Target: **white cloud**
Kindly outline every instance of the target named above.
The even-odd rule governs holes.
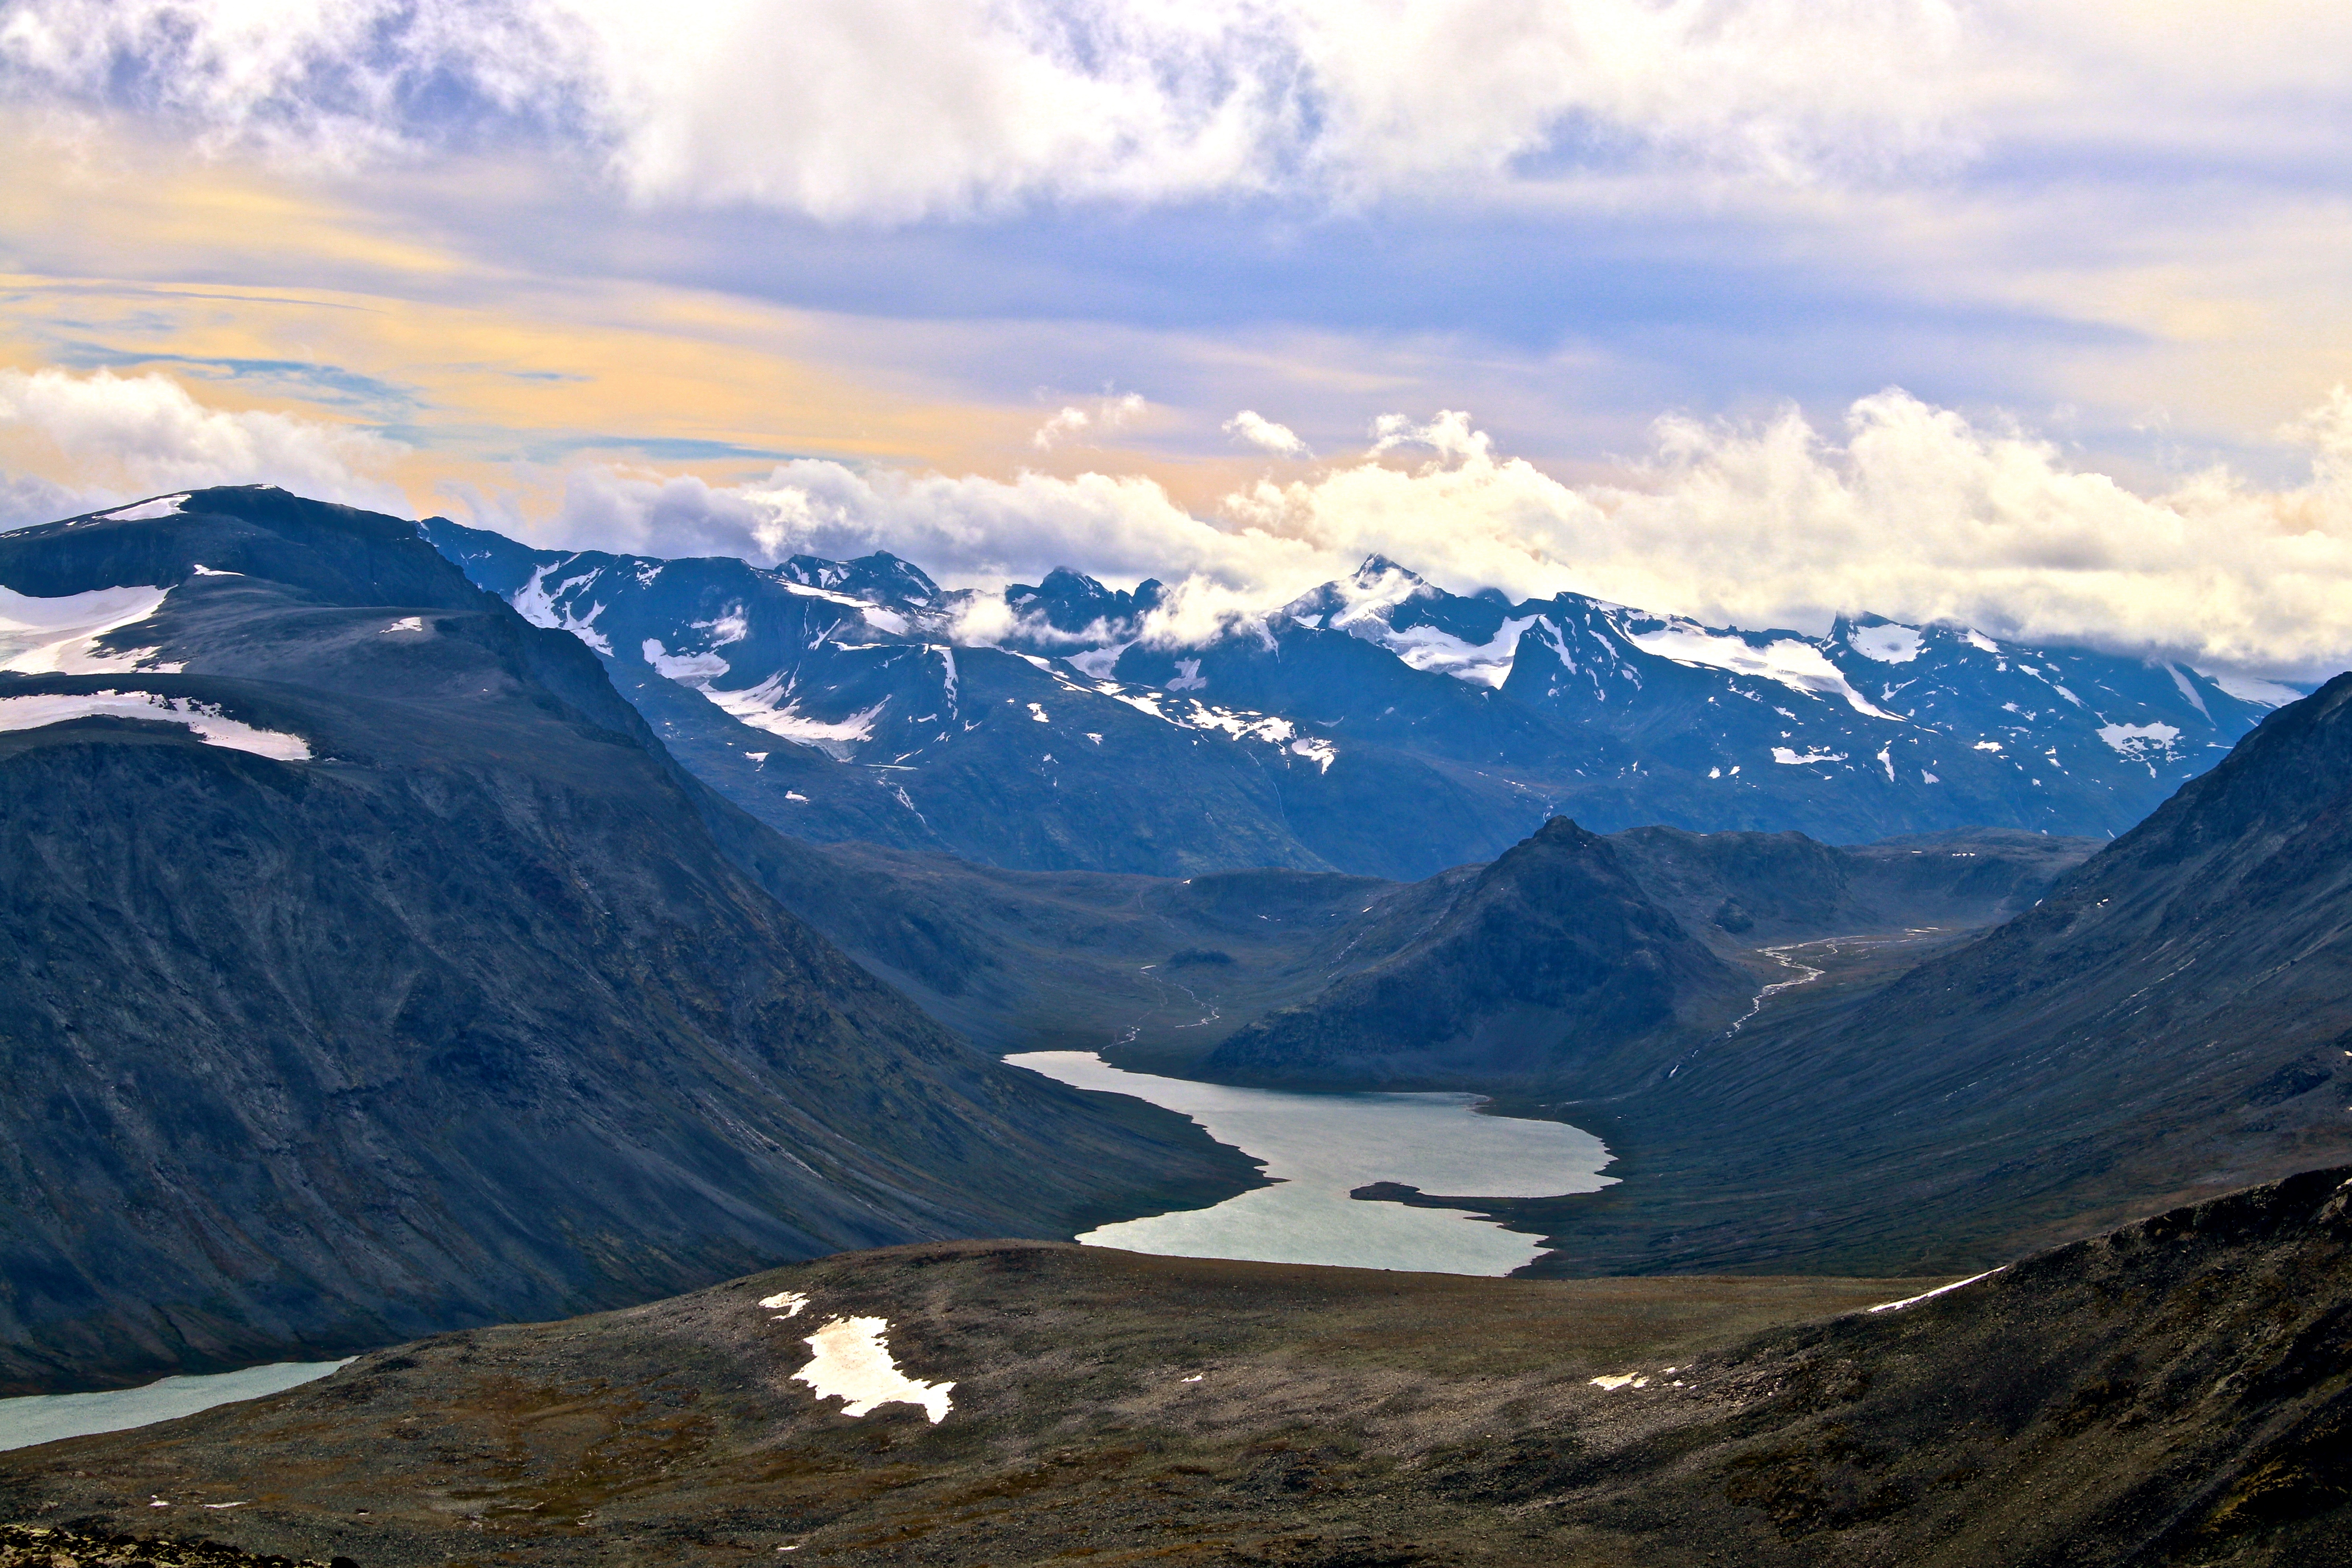
[[[123,499],[120,494],[66,487],[38,476],[0,470],[0,532],[73,516]]]
[[[1048,449],[1060,441],[1084,432],[1091,423],[1090,416],[1081,408],[1072,405],[1066,405],[1041,425],[1033,437],[1033,443],[1038,449]]]
[[[1181,584],[1171,616],[1189,636],[1244,611],[1263,610],[1381,552],[1459,592],[1492,585],[1521,597],[1570,590],[1723,624],[1821,630],[1834,614],[1874,611],[1908,622],[1947,619],[2033,641],[2083,641],[2250,671],[2318,672],[2352,655],[2352,394],[2339,392],[2294,428],[2314,454],[2309,484],[2268,491],[2217,468],[2153,497],[2067,465],[2056,447],[2024,433],[1995,433],[1893,389],[1853,404],[1840,440],[1828,440],[1792,410],[1758,426],[1664,420],[1637,483],[1574,487],[1495,450],[1465,414],[1381,420],[1370,451],[1285,484],[1266,480],[1228,497],[1214,519],[1190,514],[1148,478],[1021,476],[1012,480],[856,471],[837,463],[803,459],[735,489],[603,469],[578,472],[552,532],[565,542],[668,554],[724,551],[769,561],[797,551],[838,557],[888,548],[952,583],[992,584],[1067,564],[1116,583],[1153,575]]]
[[[1131,393],[1116,396],[1108,395],[1097,401],[1092,412],[1076,405],[1065,405],[1045,422],[1033,436],[1033,445],[1042,451],[1065,441],[1080,436],[1092,429],[1113,431],[1147,413],[1150,405],[1140,395]]]
[[[1269,453],[1301,459],[1312,456],[1305,442],[1290,428],[1264,417],[1253,410],[1243,409],[1221,426],[1225,433]]]
[[[1027,199],[1151,202],[1277,190],[1353,200],[1404,189],[1444,194],[1569,171],[1646,171],[1800,186],[1946,166],[1999,143],[2307,153],[2334,142],[2308,105],[2339,92],[2352,16],[2307,5],[2131,0],[1583,0],[1574,6],[1486,0],[13,0],[0,15],[0,63],[17,95],[131,104],[208,131],[354,158],[447,139],[452,123],[496,137],[522,128],[602,158],[618,183],[643,201],[763,205],[839,220],[987,211]]]
[[[69,498],[89,502],[215,484],[276,483],[309,496],[398,511],[405,509],[400,490],[371,475],[406,451],[401,444],[361,429],[268,411],[224,411],[199,405],[175,379],[158,374],[121,377],[103,369],[83,376],[49,368],[32,373],[0,368],[0,432],[44,445],[70,466],[80,482]]]
[[[572,471],[559,517],[531,532],[551,542],[659,554],[730,553],[770,562],[798,552],[841,559],[887,548],[950,583],[1034,581],[1056,565],[1068,564],[1110,579],[1205,577],[1256,589],[1258,564],[1285,583],[1318,571],[1318,552],[1303,542],[1262,537],[1188,514],[1151,479],[1087,473],[1069,479],[1025,473],[1012,480],[857,469],[830,460],[799,459],[780,466],[763,479],[738,486],[712,486],[698,479],[602,468]]]

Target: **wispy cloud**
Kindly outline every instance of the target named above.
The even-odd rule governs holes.
[[[1139,394],[1130,393],[1118,395],[1107,395],[1095,402],[1091,409],[1075,405],[1065,405],[1040,426],[1032,437],[1033,446],[1044,451],[1095,432],[1113,432],[1147,414],[1150,405]]]

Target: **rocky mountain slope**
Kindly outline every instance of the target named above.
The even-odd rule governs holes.
[[[747,810],[798,837],[938,850],[1009,868],[1188,874],[1265,864],[1408,879],[1496,856],[1558,814],[1604,832],[1659,823],[1696,831],[1800,831],[1840,844],[1986,826],[2100,837],[2121,832],[2221,754],[2269,705],[2183,667],[2004,643],[1969,628],[1841,621],[1827,636],[1720,630],[1570,595],[1525,603],[1448,594],[1380,559],[1272,614],[1178,635],[1156,583],[1121,593],[1066,570],[998,595],[941,591],[912,565],[884,554],[840,563],[797,556],[777,567],[546,551],[435,518],[425,536],[530,618],[583,639],[687,764]]]
[[[1124,1066],[1189,1073],[1232,1033],[1281,1009],[1303,1007],[1408,950],[1441,942],[1486,868],[1464,866],[1413,883],[1272,868],[1167,879],[1099,873],[1013,870],[857,843],[810,846],[772,839],[751,861],[769,891],[941,1021],[994,1050],[1097,1048]],[[2098,844],[2022,833],[1979,833],[1851,848],[1825,846],[1798,835],[1697,835],[1656,827],[1608,836],[1607,846],[1656,910],[1643,919],[1670,918],[1722,960],[1767,984],[1788,973],[1758,949],[1765,943],[1933,927],[1924,940],[1945,940],[2017,913]],[[1538,911],[1537,922],[1553,931],[1573,914]]]
[[[1247,1186],[1251,1167],[1174,1117],[1075,1093],[999,1064],[940,1027],[782,906],[756,880],[761,856],[792,850],[675,766],[575,637],[538,628],[469,584],[404,522],[251,489],[195,492],[0,538],[0,1389],[18,1390],[332,1352],[458,1324],[547,1316],[659,1295],[780,1259],[928,1237],[1048,1234]]]
[[[1651,1061],[1671,1062],[1695,1036],[1724,1029],[1746,1006],[1754,985],[1649,897],[1609,842],[1560,817],[1476,874],[1417,941],[1379,963],[1336,982],[1307,1005],[1278,1011],[1235,1032],[1199,1064],[1202,1075],[1223,1081],[1324,1086],[1445,1087],[1470,1080],[1492,1088],[1596,1089],[1641,1078]]]
[[[110,1530],[200,1531],[247,1547],[385,1568],[457,1560],[556,1564],[754,1562],[957,1565],[1184,1560],[1300,1568],[1446,1568],[1531,1563],[1966,1568],[2335,1565],[2352,1523],[2347,1370],[2352,1306],[2352,1173],[2339,1168],[2160,1215],[1920,1300],[1927,1283],[1823,1279],[1497,1280],[1163,1258],[1069,1247],[968,1243],[844,1256],[604,1317],[451,1335],[366,1358],[320,1384],[155,1427],[0,1455],[0,1508],[16,1517]],[[887,1357],[854,1373],[840,1348],[854,1342]]]
[[[2036,909],[1898,974],[1787,992],[1736,1036],[1705,1046],[1672,1079],[1570,1111],[1607,1122],[1640,1174],[1581,1214],[1553,1210],[1550,1230],[1578,1267],[1917,1268],[1996,1258],[2023,1237],[2061,1235],[2129,1205],[2223,1186],[2352,1154],[2346,1079],[2352,1021],[2352,677],[2271,715],[2217,767],[2060,882]]]

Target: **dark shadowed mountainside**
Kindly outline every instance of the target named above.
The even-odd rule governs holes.
[[[766,836],[745,858],[777,898],[942,1021],[992,1049],[1104,1048],[1123,1066],[1187,1073],[1232,1033],[1278,1009],[1313,1005],[1327,990],[1433,938],[1484,868],[1463,866],[1412,884],[1268,868],[1173,879],[1085,872],[1020,871],[857,843],[807,845]],[[2098,846],[2094,841],[1994,831],[1841,849],[1793,835],[1696,835],[1654,827],[1608,837],[1621,864],[1653,900],[1725,960],[1774,981],[1789,973],[1758,950],[1766,944],[1927,929],[1945,939],[2014,914]]]
[[[1227,1081],[1301,1085],[1591,1087],[1635,1079],[1672,1058],[1691,1031],[1724,1027],[1745,1008],[1753,988],[1747,975],[1717,957],[1645,893],[1607,840],[1558,817],[1462,885],[1427,932],[1381,963],[1336,982],[1307,1005],[1280,1010],[1234,1033],[1200,1064],[1202,1075]]]
[[[760,853],[789,851],[673,764],[577,639],[534,627],[466,581],[401,521],[258,489],[214,490],[0,537],[0,584],[58,637],[15,654],[0,692],[0,1389],[69,1385],[346,1350],[459,1324],[550,1316],[665,1294],[765,1264],[855,1247],[973,1234],[1066,1235],[1110,1216],[1221,1197],[1252,1180],[1247,1163],[1176,1118],[1010,1070],[941,1028],[778,903],[754,879]]]
[[[1603,1197],[1521,1217],[1567,1249],[1546,1268],[1810,1267],[1908,1271],[1999,1260],[2022,1242],[2073,1234],[2131,1206],[2221,1188],[2352,1153],[2352,676],[2269,717],[2218,766],[2062,881],[2035,909],[1895,976],[1849,985],[1832,979],[1775,999],[1740,1035],[1706,1047],[1668,1082],[1568,1112],[1607,1128],[1635,1174]]]
[[[1531,1563],[1673,1568],[1738,1563],[1766,1568],[2336,1568],[2352,1528],[2352,1185],[2335,1169],[2161,1215],[1917,1300],[1929,1283],[1818,1279],[1505,1280],[1154,1258],[1073,1247],[964,1242],[839,1257],[600,1318],[453,1334],[366,1358],[319,1384],[154,1427],[0,1455],[0,1510],[95,1530],[202,1532],[244,1547],[393,1568],[455,1561],[559,1565],[623,1563],[1006,1564],[1194,1561],[1263,1568],[1501,1568]],[[909,1387],[868,1408],[829,1393],[814,1346],[861,1323],[877,1334]]]

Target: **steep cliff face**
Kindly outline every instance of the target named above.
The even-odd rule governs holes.
[[[0,679],[0,1387],[19,1389],[345,1349],[457,1324],[545,1316],[659,1295],[783,1258],[934,1236],[1044,1234],[1247,1184],[1248,1166],[1171,1117],[1090,1100],[996,1063],[947,1033],[782,907],[742,868],[761,835],[673,764],[574,638],[528,626],[392,520],[291,501],[272,491],[196,493],[163,515],[82,520],[0,538],[0,581],[66,635],[15,652]],[[145,618],[82,636],[69,606],[134,586],[152,590]]]

